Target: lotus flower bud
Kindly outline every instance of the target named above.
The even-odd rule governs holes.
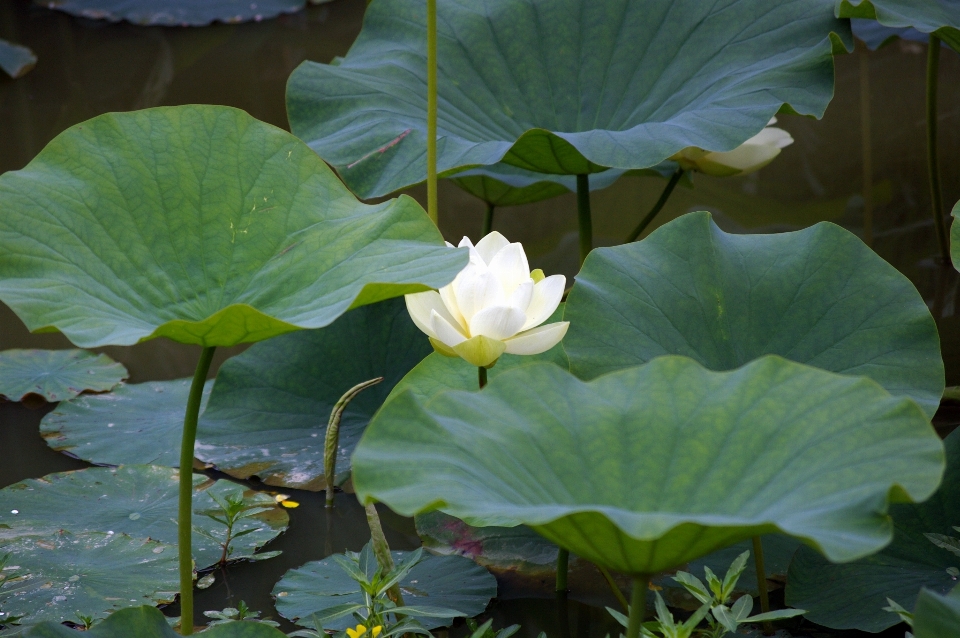
[[[693,170],[710,175],[723,177],[746,174],[760,169],[768,164],[780,153],[781,149],[793,143],[793,138],[786,130],[771,126],[777,121],[772,117],[767,126],[757,134],[733,150],[725,152],[710,152],[694,147],[684,149],[674,155],[670,159],[677,161],[683,170]]]
[[[436,351],[451,357],[461,357],[474,366],[491,368],[503,353],[530,355],[546,352],[564,338],[569,322],[559,322],[542,325],[558,307],[564,291],[566,279],[563,275],[545,276],[539,269],[531,272],[522,246],[518,243],[511,243],[498,232],[492,232],[479,241],[475,247],[465,236],[458,246],[470,249],[470,262],[450,284],[438,290],[406,295],[405,299],[410,316],[419,329],[427,334]]]

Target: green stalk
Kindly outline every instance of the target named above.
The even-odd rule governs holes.
[[[324,457],[324,467],[326,487],[326,508],[332,508],[334,499],[335,473],[339,438],[339,429],[343,412],[352,399],[363,390],[381,382],[384,377],[378,377],[360,383],[349,389],[338,401],[331,412],[325,436]]]
[[[436,0],[427,0],[427,74],[428,78],[427,121],[427,182],[428,214],[433,223],[438,224],[437,160],[437,38],[437,27]]]
[[[375,505],[371,503],[365,506],[366,515],[371,534],[371,545],[381,571],[385,574],[394,570],[395,566]],[[388,590],[388,596],[398,606],[404,606],[403,598],[398,583]]]
[[[568,588],[567,579],[568,581],[568,573],[569,551],[563,548],[559,548],[556,566],[556,580],[555,591],[559,593],[565,593]]]
[[[203,347],[193,379],[187,404],[182,435],[179,469],[178,520],[178,542],[181,610],[181,635],[192,635],[194,615],[193,604],[193,563],[191,547],[192,535],[192,506],[194,450],[199,412],[204,386],[214,352],[216,347]]]
[[[585,174],[581,174],[577,176],[577,195],[580,251],[580,262],[581,266],[589,253],[592,249],[592,224],[590,202],[589,175]]]
[[[929,37],[926,84],[927,156],[933,218],[941,255],[944,264],[951,264],[948,238],[942,212],[943,208],[937,141],[937,110],[938,74],[941,39],[932,33]]]
[[[492,226],[494,213],[495,209],[495,205],[491,203],[487,203],[487,209],[485,215],[482,229],[481,238],[489,234],[492,230]]]
[[[487,384],[487,369],[481,366],[478,369],[478,373],[479,387],[480,389],[484,388]]]
[[[649,589],[650,575],[641,575],[633,578],[633,585],[626,638],[638,638],[640,635],[640,630],[644,619],[646,602],[646,591]]]
[[[671,177],[661,194],[659,199],[630,235],[625,243],[636,241],[665,205],[685,171],[679,167]]]
[[[760,536],[756,536],[752,538],[754,555],[756,575],[761,606],[762,613],[769,613],[770,607],[767,585],[762,540]],[[763,622],[764,630],[764,635],[773,635],[773,627],[770,621]]]
[[[609,571],[605,568],[599,565],[596,565],[601,574],[607,582],[612,592],[624,609],[625,611],[629,612],[629,603],[614,580]]]

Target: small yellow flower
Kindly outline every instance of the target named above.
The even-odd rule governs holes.
[[[346,632],[349,638],[359,638],[367,632],[367,628],[362,624],[358,624],[355,628],[347,628]]]
[[[372,628],[372,638],[377,638],[381,632],[383,628],[382,626],[378,625]]]
[[[290,509],[295,508],[299,506],[299,502],[288,499],[281,502],[280,505],[286,508]]]

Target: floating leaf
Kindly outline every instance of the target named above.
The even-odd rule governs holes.
[[[274,18],[279,15],[301,11],[307,0],[205,0],[201,3],[194,0],[34,0],[37,4],[84,18],[107,20],[111,22],[125,21],[144,26],[204,26],[215,22],[236,23]]]
[[[730,235],[718,229],[707,212],[691,213],[663,226],[641,242],[594,250],[587,259],[568,298],[564,318],[572,323],[563,344],[574,373],[585,379],[670,354],[689,356],[712,370],[734,369],[767,353],[834,372],[869,377],[893,394],[912,397],[931,418],[937,409],[944,386],[944,372],[936,323],[913,284],[848,231],[827,222],[800,231],[768,235]]]
[[[438,169],[441,173],[502,162],[541,173],[574,174],[601,172],[604,168],[634,169],[654,166],[687,146],[720,151],[732,150],[760,130],[785,103],[794,112],[821,117],[833,94],[833,48],[840,40],[852,48],[848,24],[832,17],[833,0],[733,0],[679,5],[671,0],[620,0],[614,5],[587,0],[555,0],[548,9],[528,0],[511,0],[480,4],[455,0],[438,1],[439,127]],[[287,101],[291,130],[334,166],[353,191],[363,198],[384,195],[426,179],[426,82],[426,5],[402,0],[378,0],[368,7],[362,32],[346,56],[330,66],[308,62],[297,68],[288,82]]]
[[[68,453],[88,462],[105,465],[148,464],[177,467],[179,463],[179,450],[185,408],[192,378],[171,381],[149,382],[140,384],[122,385],[111,393],[96,395],[85,395],[61,404],[42,418],[40,432],[51,449]],[[204,389],[201,405],[202,412],[214,383],[209,380]]]
[[[15,79],[21,77],[33,69],[38,59],[32,50],[24,46],[16,44],[0,38],[0,66],[10,77]]]
[[[132,465],[116,468],[95,468],[52,474],[40,479],[25,480],[0,490],[0,541],[25,537],[46,536],[62,530],[77,534],[95,531],[116,534],[126,534],[134,538],[151,538],[175,547],[177,542],[177,508],[178,472],[170,467]],[[222,547],[206,535],[221,539],[225,536],[225,526],[204,514],[218,509],[210,493],[221,496],[244,491],[244,487],[227,481],[213,481],[202,475],[194,475],[195,488],[193,524],[204,533],[194,533],[192,548],[197,567],[201,569],[215,564],[221,559]],[[263,512],[236,522],[234,533],[254,529],[233,541],[230,559],[247,558],[286,529],[289,517],[269,495],[248,491],[244,495],[248,507],[264,508]]]
[[[78,346],[126,345],[161,336],[186,343],[214,346],[256,341],[299,329],[325,327],[350,308],[448,283],[467,262],[466,251],[446,249],[439,232],[419,206],[408,196],[373,206],[361,205],[311,149],[291,135],[231,107],[191,105],[103,115],[61,132],[25,169],[0,175],[0,298],[33,330],[59,330]]]
[[[240,479],[255,475],[267,484],[302,489],[319,490],[325,488],[323,459],[326,428],[331,411],[344,392],[359,382],[382,376],[385,381],[360,393],[347,406],[342,416],[336,468],[338,484],[349,476],[350,458],[360,435],[389,392],[405,374],[433,350],[428,341],[410,319],[403,300],[397,299],[351,311],[324,330],[298,332],[256,345],[225,363],[219,371],[216,387],[199,425],[197,457]]]
[[[779,531],[804,540],[834,560],[849,561],[876,551],[891,540],[891,524],[885,513],[888,500],[926,499],[936,488],[943,470],[943,448],[928,420],[911,400],[891,397],[869,379],[842,376],[768,356],[731,372],[712,372],[683,357],[661,357],[648,364],[608,374],[587,383],[550,364],[528,365],[498,376],[481,392],[448,391],[425,403],[405,392],[380,409],[354,454],[354,485],[361,502],[381,501],[404,516],[439,509],[476,526],[529,524],[550,540],[595,563],[626,574],[655,573],[676,567],[751,536]]]
[[[154,607],[142,606],[120,610],[112,614],[104,621],[96,625],[85,633],[85,638],[179,638],[179,634],[169,627],[166,617]],[[249,622],[239,622],[220,625],[204,630],[204,638],[284,638],[284,634],[276,629],[259,623]],[[45,622],[34,627],[25,634],[25,638],[77,638],[77,632],[62,625],[49,622]]]
[[[925,589],[920,592],[914,609],[913,624],[913,630],[914,638],[944,638],[952,636],[960,636],[960,588],[955,588],[951,594],[943,596]]]
[[[471,617],[482,613],[497,592],[496,579],[484,568],[463,557],[426,555],[400,582],[400,589],[406,606],[426,606],[457,610]],[[288,571],[272,590],[277,610],[284,618],[312,628],[311,616],[337,605],[364,602],[359,586],[337,562],[328,557]],[[368,542],[360,554],[361,565],[368,576],[372,576],[377,568],[376,560]],[[425,617],[417,618],[427,629],[449,625],[453,619]],[[351,616],[325,622],[325,629],[343,629],[356,623]],[[394,561],[398,563],[410,552],[393,551]]]
[[[837,16],[847,18],[861,18],[874,19],[884,26],[898,28],[911,27],[925,34],[933,33],[958,52],[960,52],[960,14],[953,0],[940,0],[933,2],[916,2],[916,0],[842,0],[837,3]]]
[[[178,589],[177,546],[166,545],[155,540],[135,538],[119,533],[88,532],[74,535],[66,531],[47,536],[22,537],[5,544],[0,549],[11,556],[10,563],[19,567],[20,577],[4,587],[3,610],[15,616],[23,615],[20,624],[28,625],[43,621],[76,621],[76,611],[99,620],[117,609],[149,603],[153,605],[172,602]]]
[[[831,628],[855,628],[871,632],[879,632],[898,623],[897,615],[882,610],[888,597],[907,608],[912,608],[920,590],[925,587],[937,593],[946,593],[957,585],[957,578],[946,571],[951,567],[960,567],[960,558],[930,541],[924,534],[937,533],[952,537],[960,536],[953,526],[960,525],[960,455],[960,432],[956,431],[945,439],[947,458],[947,469],[937,494],[920,505],[901,504],[892,506],[890,511],[894,525],[894,538],[891,544],[875,555],[843,565],[831,564],[815,553],[802,548],[796,554],[789,568],[786,592],[787,604],[808,610],[806,616],[813,621]]]
[[[103,354],[96,354],[81,350],[15,350],[0,351],[0,396],[13,401],[21,401],[29,395],[37,395],[47,402],[56,402],[71,399],[86,391],[107,392],[129,376],[126,368]]]

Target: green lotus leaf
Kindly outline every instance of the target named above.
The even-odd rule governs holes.
[[[116,468],[95,468],[51,474],[41,479],[31,479],[0,489],[0,543],[25,537],[45,537],[62,530],[77,534],[96,531],[114,534],[125,534],[134,538],[150,538],[172,546],[176,556],[178,471],[171,468],[143,465],[133,465]],[[244,493],[246,506],[266,509],[261,513],[237,521],[233,533],[251,529],[258,530],[234,539],[229,560],[247,558],[286,529],[289,515],[269,495],[245,490],[243,486],[226,481],[213,481],[202,475],[194,475],[193,525],[220,540],[225,537],[226,527],[204,514],[219,511],[211,493],[223,498],[232,493]],[[192,547],[197,567],[201,569],[215,564],[221,559],[222,547],[218,542],[195,532]],[[174,585],[168,588],[176,592],[180,586]]]
[[[141,606],[119,610],[113,613],[104,621],[95,625],[84,634],[89,638],[178,638],[179,636],[169,625],[164,615],[155,607]],[[205,638],[283,638],[285,634],[272,627],[252,622],[237,622],[212,627],[204,631]],[[45,621],[33,627],[25,634],[25,638],[76,638],[78,632],[63,625]]]
[[[894,525],[894,541],[876,555],[842,565],[834,565],[802,547],[793,558],[788,574],[786,593],[788,605],[808,610],[807,619],[832,628],[854,628],[871,632],[879,632],[900,622],[897,615],[883,610],[888,597],[908,609],[912,608],[922,587],[941,594],[948,592],[957,585],[956,577],[948,572],[948,568],[960,568],[960,556],[934,544],[924,534],[938,534],[953,538],[960,537],[954,526],[960,526],[960,504],[956,496],[960,491],[960,432],[955,431],[945,440],[947,468],[942,485],[934,497],[919,505],[900,504],[890,507]]]
[[[548,199],[571,192],[576,192],[576,177],[538,173],[507,164],[501,163],[471,169],[452,175],[449,179],[461,188],[490,205],[501,207],[528,204]],[[611,169],[590,176],[589,184],[591,191],[604,189],[610,186],[627,172],[621,170]]]
[[[200,2],[190,0],[34,0],[37,4],[84,18],[103,19],[113,22],[125,21],[144,26],[204,26],[214,22],[235,23],[268,19],[284,14],[301,11],[307,0],[258,0],[254,3],[247,0],[206,0]],[[310,0],[315,4],[319,0]]]
[[[762,129],[779,109],[821,117],[833,94],[833,50],[840,43],[853,47],[848,22],[832,18],[833,0],[737,0],[679,5],[671,0],[621,0],[612,5],[585,0],[557,0],[547,10],[531,0],[512,0],[481,4],[459,0],[441,0],[437,5],[439,77],[438,168],[441,174],[502,162],[537,172],[567,175],[652,167],[689,145],[720,151],[731,150]],[[368,7],[362,31],[346,56],[330,65],[305,62],[294,71],[288,83],[287,108],[292,131],[335,167],[350,188],[362,198],[384,195],[426,179],[426,7],[403,0],[379,0]]]
[[[891,540],[891,525],[886,512],[888,501],[923,500],[935,491],[943,470],[943,447],[923,412],[909,399],[891,397],[870,379],[841,376],[769,355],[731,372],[713,372],[684,357],[661,357],[645,365],[616,372],[585,382],[551,364],[530,365],[502,374],[480,392],[448,391],[425,403],[405,392],[386,404],[370,424],[354,455],[354,485],[361,502],[381,501],[403,516],[439,509],[474,526],[528,524],[550,540],[595,563],[628,574],[653,574],[675,567],[752,536],[779,531],[801,539],[836,561],[849,561],[876,551]]]
[[[0,396],[13,401],[21,401],[28,395],[37,395],[47,402],[56,402],[71,399],[86,391],[107,392],[129,376],[126,368],[103,354],[96,354],[81,350],[15,350],[0,351]]]
[[[571,325],[564,342],[573,373],[587,379],[667,354],[687,355],[714,371],[732,369],[770,353],[833,372],[870,377],[892,394],[912,397],[930,417],[936,412],[944,386],[944,372],[936,323],[913,284],[848,231],[827,222],[800,231],[768,235],[732,235],[718,229],[707,212],[688,214],[661,227],[641,242],[594,250],[587,259],[568,298],[564,317]]]
[[[192,378],[169,381],[150,382],[139,384],[123,384],[110,393],[84,396],[62,403],[41,419],[40,433],[51,448],[99,465],[118,465],[139,464],[178,467],[183,418]],[[205,386],[201,404],[201,413],[213,387],[212,379]]]
[[[60,133],[25,169],[0,175],[0,299],[14,310],[31,330],[59,330],[78,346],[127,345],[159,336],[211,347],[255,341],[298,329],[325,327],[349,308],[448,283],[466,263],[466,251],[446,249],[439,232],[414,200],[404,197],[373,206],[361,205],[323,162],[299,140],[236,109],[217,106],[178,106],[102,115]]]
[[[960,9],[955,0],[938,0],[930,2],[917,2],[913,0],[841,0],[837,3],[836,14],[843,18],[863,18],[874,19],[884,26],[898,28],[911,27],[925,34],[932,33],[939,37],[956,51],[960,52]]]
[[[12,78],[15,79],[21,77],[30,71],[36,64],[37,58],[33,51],[27,47],[10,42],[4,39],[0,38],[0,68]]]
[[[498,591],[495,577],[482,567],[463,557],[427,555],[399,582],[405,605],[437,607],[459,611],[470,617],[481,614]],[[303,626],[314,627],[311,616],[334,606],[351,603],[363,603],[363,597],[357,584],[336,561],[328,557],[288,571],[274,588],[272,595],[276,600],[276,610],[284,617]],[[378,567],[369,543],[360,552],[360,566],[371,577]],[[428,629],[450,625],[452,618],[415,617]],[[324,623],[324,629],[342,629],[357,624],[351,616]],[[395,562],[401,561],[409,552],[391,551]]]
[[[352,310],[324,330],[299,332],[260,343],[226,362],[220,370],[212,397],[200,421],[196,457],[237,478],[247,478],[256,474],[265,484],[312,490],[325,489],[323,456],[327,422],[336,403],[353,385],[381,376],[385,381],[361,392],[346,406],[341,419],[335,481],[342,483],[350,474],[350,456],[366,425],[399,380],[433,350],[427,339],[411,321],[402,298]]]
[[[59,532],[47,537],[22,537],[0,546],[0,552],[11,555],[7,567],[15,567],[18,577],[3,588],[3,611],[14,616],[22,616],[21,625],[29,625],[44,621],[77,621],[76,612],[99,619],[118,609],[146,604],[172,603],[178,589],[177,546],[166,545],[155,540],[133,538],[121,533],[88,532],[74,535],[68,532]]]
[[[913,626],[914,638],[941,638],[960,635],[960,588],[955,588],[951,594],[943,596],[925,589],[920,592],[914,609]]]

